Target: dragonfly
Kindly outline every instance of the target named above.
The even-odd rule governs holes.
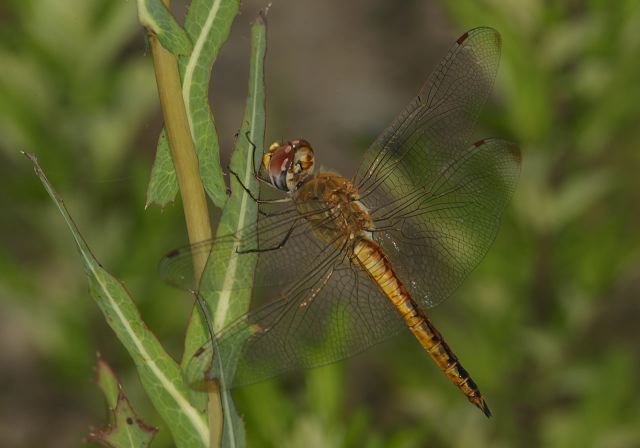
[[[208,263],[225,264],[230,248],[238,259],[250,256],[256,269],[240,281],[200,283],[199,294],[249,291],[251,299],[250,311],[222,329],[193,355],[186,368],[186,375],[194,385],[213,372],[216,359],[225,361],[215,375],[224,374],[232,387],[254,383],[292,369],[311,368],[347,358],[402,331],[409,330],[447,378],[488,417],[492,414],[477,385],[426,313],[451,295],[485,255],[496,236],[502,215],[517,185],[522,157],[518,146],[505,140],[489,138],[470,143],[473,126],[493,86],[500,58],[501,37],[495,29],[480,26],[461,35],[415,97],[365,152],[358,171],[350,179],[331,171],[314,173],[316,162],[311,144],[302,138],[273,144],[263,153],[261,166],[254,168],[256,178],[282,196],[275,199],[252,198],[258,202],[258,221],[232,234],[170,252],[161,262],[160,271],[166,282],[184,289],[193,289],[193,253],[208,253]]]

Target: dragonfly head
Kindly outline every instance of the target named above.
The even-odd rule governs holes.
[[[276,142],[271,145],[268,150],[263,156],[263,165],[268,174],[271,184],[282,191],[293,192],[312,174],[314,166],[314,156],[312,146],[305,140],[301,139],[297,139],[284,143]]]

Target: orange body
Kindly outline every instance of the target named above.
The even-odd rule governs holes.
[[[358,191],[348,179],[333,173],[320,173],[303,184],[295,194],[294,199],[302,215],[315,224],[314,233],[324,241],[339,245],[344,244],[343,236],[351,241],[352,260],[365,270],[392,303],[412,333],[438,366],[472,403],[482,410],[489,417],[491,413],[477,386],[463,367],[442,336],[411,297],[408,291],[397,276],[383,250],[372,238],[373,223],[366,208],[360,203]]]

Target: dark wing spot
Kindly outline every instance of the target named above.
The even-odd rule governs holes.
[[[474,146],[477,147],[481,146],[486,143],[486,139],[482,139],[474,143]]]
[[[175,249],[174,249],[166,255],[167,258],[171,258],[175,257],[179,254],[179,250]]]
[[[513,144],[512,143],[509,147],[510,150],[515,160],[519,163],[523,162],[522,161],[522,157],[520,149],[517,145]]]
[[[458,38],[456,42],[457,42],[458,45],[462,45],[463,42],[468,38],[469,34],[468,32],[465,32],[463,35]]]

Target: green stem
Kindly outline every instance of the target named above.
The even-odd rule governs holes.
[[[189,241],[192,244],[212,238],[212,234],[204,188],[200,177],[198,161],[189,127],[187,114],[182,95],[177,61],[174,55],[162,47],[154,33],[149,33],[149,40],[153,60],[159,96],[164,118],[164,124],[171,150],[172,158],[176,171],[182,199]],[[222,439],[222,412],[219,389],[213,386],[209,392],[209,402],[208,411],[209,415],[210,447],[220,447]],[[193,264],[196,285],[198,284],[207,260],[207,253],[194,254]],[[163,0],[168,8],[171,0]]]

